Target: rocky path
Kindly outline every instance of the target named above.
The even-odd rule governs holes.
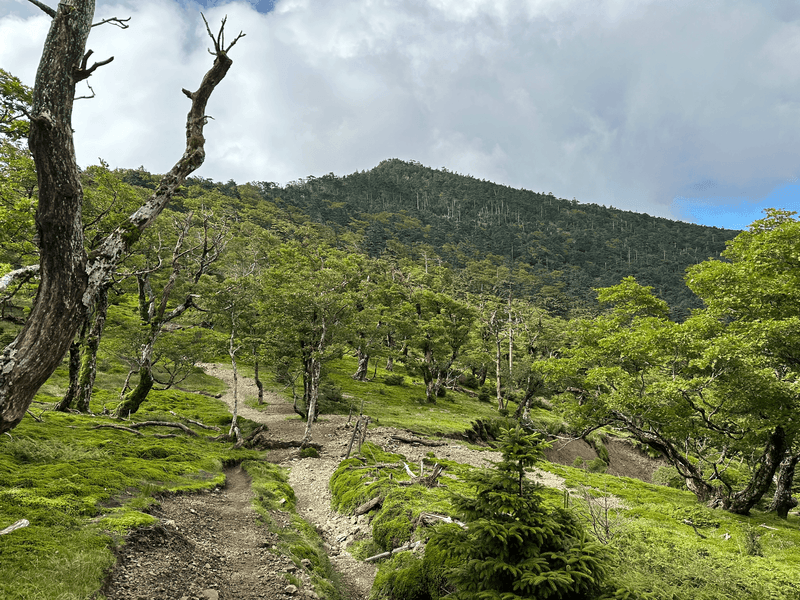
[[[289,559],[270,551],[277,538],[263,524],[259,524],[251,503],[253,496],[248,475],[238,467],[226,470],[226,487],[202,494],[178,496],[165,500],[153,514],[161,519],[159,525],[136,530],[122,548],[119,560],[105,591],[107,598],[123,600],[165,599],[184,600],[249,600],[292,597],[285,574],[296,571],[296,567]]]
[[[288,559],[270,550],[277,540],[258,520],[252,505],[252,492],[247,474],[238,467],[226,471],[226,488],[200,494],[166,498],[154,514],[162,520],[158,525],[136,531],[121,550],[119,561],[104,591],[109,600],[195,600],[316,599],[307,574]],[[267,459],[290,469],[289,479],[297,497],[296,511],[322,533],[334,568],[339,572],[350,600],[367,600],[377,567],[357,561],[343,548],[352,541],[370,536],[370,528],[365,516],[355,518],[337,514],[330,509],[329,479],[346,451],[352,432],[344,416],[324,414],[314,426],[312,440],[322,445],[321,457],[300,459],[297,449],[271,450]],[[256,410],[245,405],[245,400],[257,398],[257,389],[252,379],[238,376],[238,415],[268,426],[270,438],[287,441],[302,440],[306,424],[293,413],[291,404],[278,395],[265,392],[266,410]],[[500,458],[498,453],[472,450],[456,443],[434,448],[404,444],[392,438],[398,431],[392,428],[376,427],[369,430],[368,440],[388,450],[403,454],[415,464],[428,452],[434,450],[435,456],[484,467]],[[206,372],[226,382],[230,388],[222,398],[233,412],[234,399],[232,370],[224,365],[202,364]],[[563,479],[541,470],[533,476],[548,487],[563,487]],[[303,584],[300,590],[288,583],[288,573],[301,580]],[[272,517],[287,523],[292,519],[288,513],[277,513]]]

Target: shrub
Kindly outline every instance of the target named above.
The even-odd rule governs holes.
[[[652,476],[652,481],[654,484],[661,485],[676,489],[687,489],[685,480],[673,466],[664,466],[658,467]]]
[[[395,374],[384,376],[383,383],[388,386],[405,386],[405,378],[403,375]]]
[[[493,395],[492,390],[487,386],[483,386],[479,391],[478,395],[478,399],[480,402],[484,402],[488,403],[492,401]]]
[[[589,472],[594,473],[605,473],[608,468],[608,463],[601,458],[596,458],[586,463],[586,468]]]
[[[471,389],[477,389],[480,385],[480,381],[473,373],[462,374],[458,381],[465,387]]]
[[[319,453],[316,448],[312,447],[305,447],[300,452],[300,458],[319,458]]]
[[[342,401],[343,397],[341,388],[334,383],[326,381],[321,384],[319,388],[319,400],[328,403],[338,403]]]

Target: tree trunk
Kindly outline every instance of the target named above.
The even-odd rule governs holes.
[[[310,395],[307,407],[306,427],[303,442],[304,445],[311,441],[311,434],[312,426],[316,419],[317,415],[317,411],[318,395],[321,371],[321,363],[317,360],[312,358],[311,370]]]
[[[663,438],[654,432],[643,430],[624,414],[617,412],[612,412],[613,416],[639,441],[662,453],[684,479],[688,489],[695,495],[700,502],[706,502],[717,496],[715,488],[707,483],[695,465],[676,448],[670,441]]]
[[[777,426],[770,437],[761,458],[759,467],[753,475],[745,488],[726,499],[722,499],[722,507],[726,510],[735,514],[748,515],[751,508],[759,501],[769,488],[787,449],[787,444],[785,432],[782,426]]]
[[[366,381],[367,376],[368,372],[368,367],[369,355],[364,353],[360,346],[357,351],[358,361],[358,365],[357,370],[352,376],[353,379],[359,381]]]
[[[498,405],[498,410],[502,410],[504,407],[503,399],[501,393],[501,358],[502,360],[501,351],[500,339],[498,335],[495,339],[496,345],[496,356],[495,360],[496,372],[496,398]]]
[[[96,372],[97,354],[102,336],[108,309],[108,287],[104,285],[101,289],[95,309],[95,318],[91,329],[83,347],[76,398],[76,408],[81,412],[89,412]]]
[[[259,376],[259,361],[257,352],[254,348],[254,378],[258,391],[258,405],[262,405],[264,401],[264,393],[263,384]]]
[[[768,509],[770,511],[775,511],[780,518],[787,519],[789,510],[798,505],[798,501],[792,497],[792,488],[795,472],[798,462],[800,462],[800,453],[793,454],[790,448],[784,456],[784,458],[780,465],[777,480],[777,487],[771,504]]]
[[[79,339],[75,340],[70,346],[69,351],[69,365],[68,369],[69,375],[69,385],[65,394],[59,403],[54,408],[55,411],[65,412],[70,410],[77,394],[81,360],[81,351],[86,333],[86,323],[84,322]]]
[[[154,382],[152,375],[152,367],[149,357],[141,364],[138,372],[139,380],[135,388],[125,395],[113,414],[114,418],[128,418],[132,414],[136,413],[141,405],[146,399],[153,386]]]
[[[192,102],[186,125],[187,146],[182,158],[162,180],[155,193],[87,257],[84,248],[82,213],[83,192],[75,156],[71,119],[76,83],[89,77],[100,64],[87,68],[86,42],[92,26],[95,4],[94,0],[62,0],[56,11],[46,10],[52,19],[37,72],[30,115],[29,146],[36,165],[39,195],[36,220],[40,251],[40,284],[28,319],[14,341],[5,348],[0,356],[0,434],[13,428],[21,421],[36,393],[61,362],[101,288],[129,247],[160,213],[187,176],[201,165],[205,159],[203,129],[207,119],[206,104],[212,92],[226,74],[232,63],[223,44],[222,31],[214,41],[214,64],[195,93],[184,91]]]
[[[229,344],[229,355],[232,363],[234,404],[232,414],[231,425],[229,431],[229,437],[235,437],[238,446],[243,443],[243,438],[238,423],[238,376],[237,365],[235,356],[240,347],[234,347],[235,329],[235,317],[232,312],[232,326]]]

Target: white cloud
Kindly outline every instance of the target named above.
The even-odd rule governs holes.
[[[255,2],[203,3],[213,29],[227,13],[229,41],[241,28],[247,35],[230,53],[235,63],[209,104],[208,157],[199,175],[216,179],[287,181],[310,174],[345,173],[373,167],[383,158],[398,157],[560,196],[669,216],[673,197],[761,196],[799,172],[795,147],[800,131],[800,11],[793,2],[654,0],[280,0],[268,14],[256,13]],[[94,162],[99,155],[114,165],[165,171],[181,154],[187,101],[179,89],[196,88],[211,59],[197,3],[168,0],[99,2],[98,17],[132,15],[131,28],[125,32],[106,26],[94,30],[89,44],[98,59],[114,54],[115,62],[99,70],[91,81],[98,97],[76,104],[75,124],[79,163]],[[0,18],[0,64],[30,84],[49,20],[18,0]],[[694,186],[708,179],[717,182],[714,188]]]

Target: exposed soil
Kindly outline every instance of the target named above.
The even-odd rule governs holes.
[[[133,532],[120,551],[118,563],[111,576],[105,593],[110,600],[157,599],[184,600],[246,600],[266,598],[316,598],[307,574],[288,559],[271,550],[276,539],[258,519],[253,508],[249,478],[239,467],[226,470],[226,487],[212,492],[166,498],[153,514],[161,519],[160,524]],[[322,532],[334,568],[339,572],[350,600],[367,600],[375,575],[375,566],[354,560],[345,549],[350,542],[367,537],[370,531],[366,515],[358,518],[340,515],[331,510],[328,480],[345,453],[353,431],[346,416],[324,414],[314,426],[312,441],[322,445],[321,457],[300,459],[298,449],[271,450],[268,454],[269,460],[290,469],[289,479],[297,498],[296,512]],[[245,400],[257,398],[257,390],[252,379],[238,377],[238,415],[268,426],[269,438],[284,441],[300,441],[306,425],[293,412],[291,404],[278,395],[265,392],[266,410],[261,411],[245,406]],[[445,446],[431,447],[404,443],[391,438],[395,435],[408,433],[386,427],[369,428],[368,440],[390,451],[399,452],[416,464],[430,451],[438,457],[483,467],[501,458],[497,452],[473,450],[454,442]],[[616,473],[648,479],[653,469],[644,457],[639,462],[634,453],[612,443],[608,449]],[[559,444],[557,439],[548,459],[570,465],[578,454],[589,460],[597,455],[584,441]],[[206,372],[228,383],[230,390],[221,398],[233,409],[234,400],[232,371],[226,365],[203,365]],[[541,470],[532,476],[548,487],[563,488],[563,479]],[[287,524],[291,515],[276,512],[272,517]],[[304,584],[299,589],[286,578],[290,573]]]

